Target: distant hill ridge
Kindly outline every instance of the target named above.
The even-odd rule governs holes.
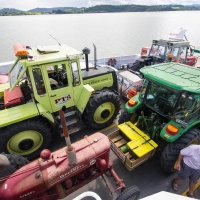
[[[36,8],[26,11],[19,10],[14,8],[4,8],[0,10],[0,14],[11,13],[14,15],[14,13],[19,13],[21,14],[29,12],[32,13],[53,13],[57,14],[84,13],[97,13],[116,12],[137,12],[164,11],[169,11],[188,10],[200,10],[200,4],[184,5],[175,4],[163,5],[150,5],[152,6],[144,5],[139,5],[132,4],[128,5],[99,5],[87,8],[85,7],[77,8],[79,7],[63,7],[43,8]]]

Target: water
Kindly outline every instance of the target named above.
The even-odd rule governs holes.
[[[20,42],[28,46],[45,45],[52,45],[57,43],[49,34],[56,38],[61,43],[65,43],[81,51],[85,46],[91,49],[90,58],[93,58],[93,43],[97,46],[97,58],[115,56],[130,55],[135,54],[140,52],[142,46],[150,46],[153,39],[167,39],[171,30],[179,28],[183,28],[187,29],[186,37],[190,43],[195,46],[200,46],[200,11],[178,11],[174,12],[149,12],[127,13],[114,13],[92,14],[51,15],[23,16],[0,16],[0,62],[5,62],[15,60],[12,46],[16,43]]]

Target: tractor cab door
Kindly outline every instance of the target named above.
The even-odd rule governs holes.
[[[73,92],[73,88],[71,83],[71,79],[69,67],[68,67],[66,62],[62,62],[64,63],[57,63],[53,64],[53,63],[48,65],[42,66],[47,92],[49,98],[49,102],[51,107],[51,111],[54,112],[59,111],[62,106],[70,107],[74,106]]]
[[[48,95],[51,106],[52,112],[54,112],[59,111],[61,107],[65,105],[68,108],[76,105],[78,101],[79,96],[83,87],[83,83],[80,79],[79,67],[77,62],[70,61],[66,62],[66,61],[62,63],[62,62],[49,65],[42,66],[46,85]]]

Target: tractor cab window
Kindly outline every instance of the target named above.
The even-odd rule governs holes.
[[[44,83],[43,77],[42,76],[41,69],[39,68],[35,68],[31,71],[33,72],[33,76],[34,78],[37,91],[38,95],[42,95],[46,93],[46,89]]]
[[[49,79],[49,83],[52,91],[53,90],[54,90],[68,86],[68,81],[66,69],[66,65],[62,64],[57,64],[59,65],[47,66],[46,70],[47,68],[47,72]]]
[[[170,55],[170,61],[184,63],[184,62],[186,58],[187,48],[185,47],[169,47],[167,51],[169,56],[170,53],[171,57]]]
[[[15,87],[13,86],[17,83],[17,79],[21,76],[23,76],[22,73],[23,73],[25,68],[20,62],[21,61],[17,61],[15,65],[12,69],[10,73],[9,74],[9,80],[11,89],[13,87]]]
[[[147,89],[144,102],[145,100],[146,105],[150,107],[160,113],[164,115],[171,115],[173,112],[175,106],[178,99],[179,94],[169,90],[165,88],[164,87],[151,82],[150,82]]]
[[[180,51],[179,62],[181,63],[185,63],[187,54],[187,47],[180,47]]]
[[[73,62],[71,63],[72,71],[73,82],[73,86],[75,86],[80,85],[81,81],[80,83],[80,77],[79,73],[78,66],[77,62]]]
[[[191,123],[191,122],[196,120],[200,115],[200,96],[198,95],[190,94],[192,93],[183,92],[181,95],[180,99],[175,110],[174,115],[176,119],[181,119],[181,120],[186,122],[187,123]]]
[[[141,88],[139,97],[141,98],[139,99],[143,99],[145,94],[146,89],[148,84],[148,80],[145,79]]]
[[[153,44],[149,53],[149,56],[153,56],[154,57],[155,56],[160,58],[164,60],[165,58],[165,51],[166,47],[163,45],[161,45]]]

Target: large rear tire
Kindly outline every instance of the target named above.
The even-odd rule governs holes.
[[[95,129],[99,129],[104,128],[110,125],[117,116],[119,114],[120,106],[120,100],[118,95],[111,91],[99,91],[101,92],[97,92],[92,95],[87,105],[83,114],[83,120],[86,125]]]
[[[182,136],[172,143],[169,143],[164,149],[160,158],[160,164],[163,171],[168,174],[173,173],[176,171],[174,167],[177,160],[179,154],[182,149],[192,144],[196,144],[199,142],[200,138],[200,130],[196,129],[190,129],[184,134]]]
[[[51,142],[53,134],[51,125],[49,123],[46,119],[39,117],[38,118],[32,119],[11,125],[0,130],[0,152],[11,153],[9,154],[13,153],[17,155],[21,155],[28,158],[30,160],[34,159],[34,158],[39,156],[41,151],[49,146]]]
[[[130,187],[125,189],[116,199],[117,200],[137,200],[140,194],[140,191],[138,187],[136,186],[132,186]]]

